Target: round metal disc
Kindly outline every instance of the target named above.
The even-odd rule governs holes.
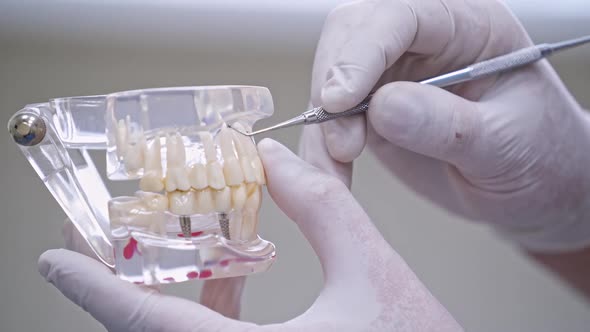
[[[9,131],[16,143],[25,146],[34,146],[41,142],[45,136],[47,130],[44,120],[37,115],[28,113],[16,114],[10,121],[9,126]]]

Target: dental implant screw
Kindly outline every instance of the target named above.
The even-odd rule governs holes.
[[[219,222],[222,234],[226,239],[230,240],[230,239],[229,219],[226,213],[220,213],[218,217],[219,218]]]
[[[42,118],[35,114],[27,113],[21,113],[14,116],[9,123],[9,131],[15,142],[20,145],[25,146],[34,146],[40,143],[45,136],[47,129],[45,122]]]
[[[180,216],[179,219],[180,224],[181,228],[184,238],[190,238],[192,237],[191,226],[191,220],[189,216]]]

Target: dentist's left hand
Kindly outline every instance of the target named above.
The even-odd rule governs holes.
[[[200,304],[221,314],[227,317],[235,319],[239,319],[241,306],[241,299],[246,279],[246,277],[234,277],[230,278],[205,280],[201,289]],[[71,221],[68,218],[62,228],[62,232],[65,243],[66,250],[49,251],[47,254],[51,253],[62,257],[56,257],[55,259],[69,260],[68,256],[75,253],[79,253],[89,257],[98,263],[100,261],[88,244],[77,230]],[[160,287],[154,286],[150,286],[151,290],[158,291]]]
[[[39,272],[72,301],[87,311],[110,331],[256,331],[260,330],[283,331],[387,331],[395,330],[414,331],[456,331],[462,329],[418,279],[402,259],[386,242],[344,184],[339,180],[304,162],[283,146],[271,140],[263,140],[259,145],[259,152],[266,170],[269,193],[280,208],[296,223],[315,251],[323,268],[324,286],[313,305],[303,314],[285,323],[261,326],[228,318],[195,302],[162,294],[152,289],[131,284],[118,279],[109,269],[97,261],[84,255],[66,250],[51,250],[43,254],[39,261]],[[284,280],[289,284],[295,280]]]

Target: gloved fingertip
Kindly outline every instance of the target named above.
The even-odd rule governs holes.
[[[266,167],[276,162],[283,161],[287,159],[298,159],[295,154],[286,147],[278,142],[269,138],[265,138],[258,143],[258,148],[259,154],[264,165]]]
[[[342,112],[356,105],[359,98],[353,93],[352,89],[346,87],[338,83],[332,83],[329,80],[322,90],[321,95],[322,105],[325,110],[332,113]]]
[[[335,160],[341,163],[348,163],[354,161],[361,153],[364,148],[366,141],[366,123],[363,116],[356,116],[351,118],[345,118],[335,119],[321,124],[323,134],[325,138],[325,143],[330,156]]]
[[[46,251],[42,254],[41,254],[38,260],[38,270],[42,277],[43,276],[46,280],[50,271],[56,256],[62,249],[54,249]]]
[[[279,148],[279,143],[272,139],[268,138],[264,138],[264,139],[260,141],[257,145],[259,153],[260,153],[264,154],[269,153],[278,148]]]

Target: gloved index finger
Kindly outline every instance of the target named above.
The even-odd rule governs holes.
[[[492,1],[470,2],[455,0],[423,1],[419,0],[362,1],[336,8],[327,19],[324,30],[333,36],[322,36],[317,53],[336,48],[340,52],[328,62],[324,61],[321,67],[314,68],[314,89],[322,90],[313,92],[321,95],[321,101],[328,112],[341,112],[360,103],[376,85],[385,72],[396,64],[394,72],[387,80],[419,80],[470,64],[476,60],[484,52],[493,52],[494,48],[501,47],[496,40],[489,40],[493,28],[496,34],[514,30],[512,24],[507,28],[502,27],[502,19],[508,16],[504,7]],[[353,7],[355,14],[361,17],[354,20],[354,29],[348,32],[346,27],[350,24],[350,7]],[[339,27],[347,31],[347,39],[335,37]],[[406,54],[410,55],[397,67],[397,62]]]

